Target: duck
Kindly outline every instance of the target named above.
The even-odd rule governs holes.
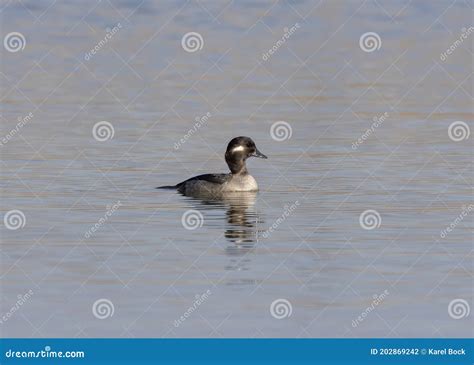
[[[225,160],[231,173],[216,173],[199,175],[186,180],[172,186],[161,186],[156,189],[174,189],[184,195],[196,196],[197,195],[221,195],[228,192],[253,192],[259,190],[258,185],[254,177],[249,174],[246,164],[246,160],[250,157],[266,159],[269,158],[258,150],[254,141],[250,137],[241,136],[233,138],[228,144],[225,154]]]

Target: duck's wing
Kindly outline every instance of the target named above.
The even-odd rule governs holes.
[[[213,196],[220,192],[224,184],[232,179],[232,174],[205,174],[203,175],[199,175],[182,182],[177,185],[177,191],[185,195],[199,198]]]
[[[159,189],[180,189],[184,185],[189,182],[194,181],[205,181],[210,183],[221,184],[225,183],[231,179],[231,174],[226,174],[223,173],[219,174],[205,174],[196,176],[179,183],[177,185],[171,186],[161,186],[156,188]]]
[[[227,181],[229,181],[232,176],[231,174],[205,174],[203,175],[199,175],[183,181],[178,184],[174,185],[158,186],[157,189],[178,189],[188,182],[193,181],[205,181],[216,184],[223,184]]]

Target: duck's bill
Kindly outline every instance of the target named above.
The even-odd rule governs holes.
[[[268,157],[262,153],[257,149],[256,148],[256,152],[251,156],[259,158],[267,159]]]

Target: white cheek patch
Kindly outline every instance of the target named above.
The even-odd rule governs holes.
[[[239,152],[243,152],[245,149],[245,147],[241,145],[242,146],[238,146],[232,149],[231,151],[232,153]]]

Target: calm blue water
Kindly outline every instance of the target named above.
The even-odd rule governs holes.
[[[472,202],[472,136],[455,142],[449,135],[449,125],[459,120],[472,127],[473,106],[472,51],[472,4],[464,1],[410,2],[395,1],[335,2],[198,2],[102,1],[61,2],[47,1],[3,1],[0,15],[2,40],[13,31],[25,36],[25,48],[17,52],[1,51],[1,137],[9,139],[1,145],[2,220],[11,210],[21,210],[19,229],[1,225],[0,334],[15,337],[472,337],[472,316],[465,317],[472,304],[472,211],[457,219]],[[223,156],[228,140],[239,135],[250,135],[269,160],[249,160],[249,170],[259,183],[260,192],[214,201],[184,197],[174,192],[154,190],[155,186],[173,184],[200,173],[227,171]],[[114,137],[102,142],[93,136],[94,125],[102,120],[112,124]],[[184,34],[198,32],[196,52],[185,52],[181,43]],[[375,31],[375,48],[366,53],[359,44],[362,34]],[[375,222],[360,223],[360,216],[369,209]],[[271,127],[282,120],[284,128],[272,138]],[[184,214],[192,214],[188,229],[181,223]],[[195,128],[195,122],[208,114],[207,120]],[[464,33],[466,40],[454,45]]]

